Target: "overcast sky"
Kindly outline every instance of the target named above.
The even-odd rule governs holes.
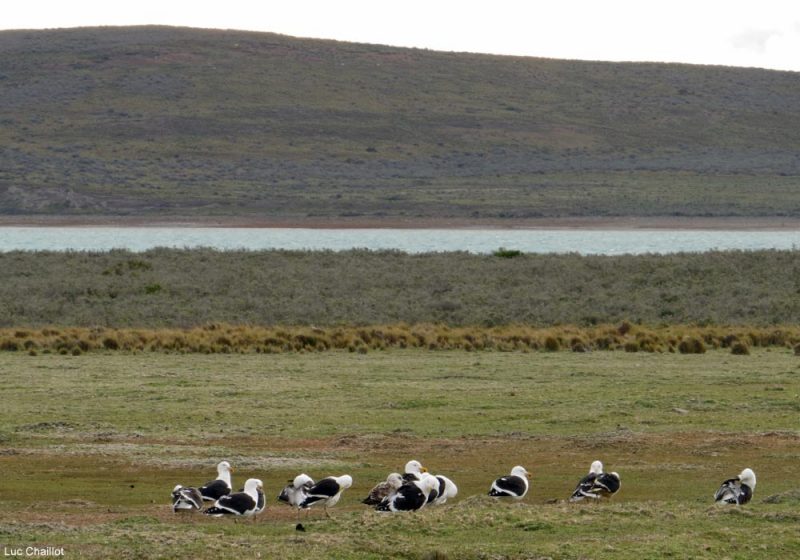
[[[259,0],[194,1],[146,0],[127,1],[103,0],[3,0],[0,16],[0,29],[33,29],[82,26],[152,24],[268,31],[303,37],[313,37],[434,49],[559,58],[620,61],[637,60],[733,65],[800,71],[800,0],[721,1],[717,0],[608,0],[492,1],[454,0]]]

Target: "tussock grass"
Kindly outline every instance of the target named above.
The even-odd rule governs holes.
[[[221,354],[240,353],[273,354],[291,352],[319,352],[338,350],[361,353],[391,349],[421,348],[431,350],[497,351],[501,352],[572,351],[678,352],[682,354],[702,354],[708,349],[730,349],[731,354],[748,355],[750,348],[800,348],[800,327],[734,327],[675,325],[667,327],[651,327],[627,323],[589,327],[567,326],[543,328],[521,325],[494,327],[454,327],[438,324],[402,324],[355,327],[258,326],[213,323],[200,327],[181,329],[130,329],[59,327],[26,330],[0,329],[0,351],[81,355],[86,352],[151,352]]]

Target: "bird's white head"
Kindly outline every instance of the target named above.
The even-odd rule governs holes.
[[[598,475],[602,473],[603,471],[603,465],[601,461],[597,460],[596,459],[591,465],[589,473],[592,474]]]
[[[749,468],[747,468],[742,471],[738,477],[741,483],[746,485],[753,489],[755,488],[756,482],[756,476],[753,470]]]
[[[292,484],[294,488],[299,488],[308,483],[313,483],[313,479],[308,475],[303,472],[295,477]]]
[[[172,492],[174,493],[180,491],[183,487],[183,486],[179,484],[175,486]]]
[[[389,486],[396,489],[401,487],[403,485],[404,481],[402,477],[399,473],[392,473],[387,476],[386,482],[390,485]]]
[[[246,481],[244,487],[244,491],[249,494],[254,494],[259,490],[263,490],[263,484],[261,480],[251,478]]]
[[[427,468],[423,467],[419,461],[415,460],[410,460],[405,466],[404,472],[408,474],[418,474],[422,473],[427,472]]]
[[[524,467],[520,466],[515,466],[511,471],[511,475],[517,476],[523,478],[530,478],[530,474]]]
[[[352,487],[353,480],[350,475],[343,475],[337,478],[337,482],[342,489],[346,489]]]
[[[229,462],[225,461],[221,461],[223,462],[218,463],[217,468],[218,473],[221,475],[224,473],[232,473],[233,469]]]

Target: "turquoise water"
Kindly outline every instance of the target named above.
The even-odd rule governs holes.
[[[800,231],[616,230],[519,230],[381,229],[295,229],[152,227],[0,227],[0,251],[25,250],[69,250],[102,251],[118,248],[141,251],[156,247],[209,247],[222,250],[239,249],[345,250],[355,248],[378,249],[394,249],[412,253],[450,251],[467,251],[475,253],[489,253],[501,247],[536,253],[624,254],[694,252],[716,250],[800,249]]]

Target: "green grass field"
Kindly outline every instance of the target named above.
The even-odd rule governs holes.
[[[0,417],[0,546],[63,546],[67,558],[630,558],[787,558],[800,554],[800,495],[798,491],[800,360],[787,349],[756,350],[747,357],[716,351],[695,355],[608,352],[576,353],[426,351],[408,349],[363,354],[339,352],[262,355],[195,355],[96,353],[79,356],[0,354],[3,405]],[[267,511],[254,521],[172,514],[168,496],[175,483],[200,484],[213,477],[215,463],[224,458],[233,462],[235,487],[252,475],[263,479],[270,502]],[[408,515],[379,515],[359,503],[373,485],[414,457],[435,472],[451,476],[460,488],[459,497],[444,506]],[[348,472],[356,480],[328,519],[312,510],[305,533],[295,532],[296,514],[274,500],[287,479],[302,470],[315,478]],[[564,503],[594,458],[622,475],[622,491],[609,503],[580,505]],[[741,508],[717,508],[710,503],[716,486],[748,465],[759,477],[753,503]],[[520,463],[533,473],[532,490],[522,503],[502,503],[485,496],[491,481]]]

